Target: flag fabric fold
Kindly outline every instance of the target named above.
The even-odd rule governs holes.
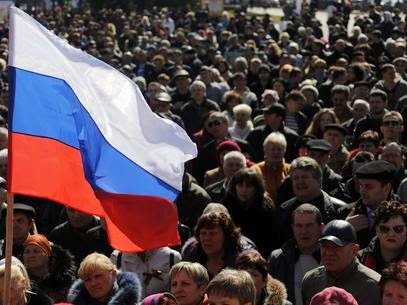
[[[105,63],[73,47],[53,34],[28,15],[13,6],[10,11],[9,89],[10,93],[9,192],[41,197],[56,201],[87,213],[98,215],[106,219],[110,242],[114,248],[124,251],[139,251],[177,243],[177,212],[173,202],[181,190],[185,162],[195,157],[197,153],[196,148],[183,129],[174,123],[160,118],[150,110],[137,86],[125,76]]]

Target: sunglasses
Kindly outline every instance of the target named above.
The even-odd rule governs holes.
[[[388,120],[390,121],[384,121],[382,125],[385,126],[399,126],[400,124],[400,122],[399,121],[391,120],[392,121]]]
[[[220,126],[221,124],[221,122],[219,121],[213,121],[208,123],[208,127],[211,128],[213,126]]]
[[[392,230],[396,233],[399,234],[403,232],[406,225],[398,225],[391,227],[384,225],[379,225],[379,229],[380,233],[384,234],[389,233],[390,230]]]

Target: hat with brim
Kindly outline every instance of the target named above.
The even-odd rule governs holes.
[[[332,242],[338,246],[342,247],[350,243],[357,243],[357,237],[356,232],[353,226],[348,222],[344,220],[333,220],[327,224],[324,229],[318,242],[328,241]]]

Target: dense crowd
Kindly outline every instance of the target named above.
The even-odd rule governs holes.
[[[225,11],[219,16],[212,16],[205,10],[157,8],[140,12],[111,9],[96,11],[58,7],[51,11],[35,10],[33,16],[58,36],[121,71],[137,84],[153,112],[180,125],[198,146],[198,157],[187,164],[181,193],[177,199],[181,245],[133,253],[120,252],[110,247],[103,219],[76,211],[45,199],[15,195],[11,305],[53,304],[66,301],[76,305],[89,304],[177,304],[181,305],[346,304],[407,304],[407,160],[407,88],[406,21],[397,8],[390,12],[372,4],[367,12],[355,17],[353,28],[348,31],[351,10],[347,2],[334,2],[327,7],[329,37],[325,37],[314,7],[304,3],[300,14],[290,5],[284,7],[284,17],[276,22],[271,15],[255,16],[242,11]],[[0,177],[0,188],[3,207],[1,218],[4,225],[5,215],[7,164],[8,27],[6,19],[0,25]],[[0,290],[3,282],[5,268],[3,260],[0,264]]]

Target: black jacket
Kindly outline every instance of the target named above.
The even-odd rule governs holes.
[[[141,295],[141,285],[138,278],[134,273],[128,272],[118,272],[116,283],[113,289],[112,294],[106,304],[107,305],[132,305],[136,304],[140,301]],[[72,286],[68,294],[67,298],[69,302],[75,305],[101,305],[101,303],[91,297],[85,287],[83,280],[79,279]]]
[[[294,239],[290,239],[279,249],[274,250],[271,254],[268,260],[270,264],[270,274],[276,279],[282,282],[285,286],[287,290],[288,300],[294,304],[296,304],[295,297],[295,286],[294,282],[295,272],[295,265],[298,259],[301,254],[298,248],[297,243]],[[313,255],[316,261],[320,262],[320,253],[319,248]]]
[[[299,206],[304,203],[309,203],[314,205],[319,208],[322,216],[322,220],[325,224],[332,220],[336,219],[340,219],[339,216],[338,210],[347,206],[345,202],[336,198],[329,196],[326,192],[322,191],[320,196],[319,196],[313,200],[306,202],[301,202],[295,197],[287,201],[282,204],[277,208],[273,222],[273,233],[272,235],[275,243],[274,244],[275,248],[279,248],[282,244],[294,236],[291,229],[290,222],[292,212]]]

